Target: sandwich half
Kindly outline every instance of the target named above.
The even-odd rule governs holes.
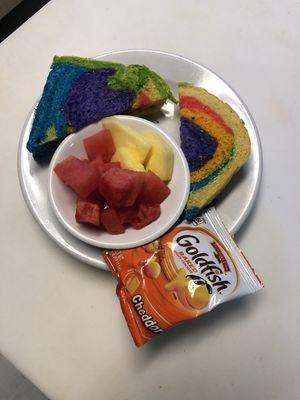
[[[225,187],[232,177],[248,159],[250,152],[250,140],[244,123],[238,115],[230,106],[202,88],[194,86],[188,83],[179,83],[178,87],[179,91],[180,129],[181,146],[189,164],[191,181],[190,192],[184,216],[188,221],[193,220],[221,191]]]
[[[167,99],[176,102],[167,84],[161,77],[144,65],[132,65],[126,66],[122,64],[85,58],[65,56],[61,57],[55,56],[40,100],[35,111],[35,115],[27,147],[35,159],[39,159],[51,153],[68,134],[75,132],[90,124],[98,121],[107,116],[118,114],[146,115],[158,111]]]

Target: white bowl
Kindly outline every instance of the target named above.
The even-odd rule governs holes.
[[[75,217],[75,212],[77,195],[60,180],[54,171],[55,165],[71,155],[75,156],[79,158],[87,157],[83,144],[83,139],[94,134],[103,128],[101,122],[89,126],[74,134],[69,135],[60,145],[52,158],[49,169],[48,190],[51,205],[58,219],[65,228],[73,235],[83,241],[91,245],[104,248],[118,249],[135,247],[152,241],[164,234],[176,221],[184,209],[188,198],[190,182],[189,168],[185,157],[182,151],[175,141],[171,138],[155,124],[141,118],[130,116],[124,116],[120,115],[115,117],[140,132],[152,130],[162,137],[172,148],[174,155],[174,165],[172,178],[168,185],[171,190],[170,194],[167,198],[161,205],[161,214],[159,218],[139,231],[129,226],[123,234],[114,235],[110,234],[103,230],[92,228],[87,225],[77,223]]]

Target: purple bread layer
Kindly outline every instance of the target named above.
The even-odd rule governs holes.
[[[76,79],[70,88],[69,92],[63,104],[63,110],[65,121],[76,131],[107,116],[118,114],[128,113],[135,95],[134,91],[122,89],[120,90],[110,89],[107,85],[107,78],[115,73],[115,68],[101,68],[94,70],[84,72]]]
[[[216,140],[208,133],[197,125],[185,118],[181,118],[180,133],[181,143],[181,147],[186,157],[189,166],[190,172],[194,172],[205,164],[208,160],[212,158],[216,150],[218,144]]]

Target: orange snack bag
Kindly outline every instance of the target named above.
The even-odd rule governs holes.
[[[136,345],[140,346],[157,334],[174,325],[185,320],[195,318],[202,314],[210,311],[218,305],[224,302],[240,296],[255,292],[264,286],[224,226],[213,207],[191,223],[184,222],[173,228],[163,236],[153,242],[137,248],[122,250],[103,251],[103,255],[112,273],[118,280],[117,292],[125,318]]]

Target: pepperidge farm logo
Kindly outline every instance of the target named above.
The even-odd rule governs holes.
[[[237,278],[236,269],[232,260],[226,250],[211,233],[204,229],[196,228],[198,229],[181,230],[175,235],[172,243],[173,251],[173,258],[178,268],[185,268],[186,275],[205,280],[210,287],[213,294],[224,296],[231,294],[235,289],[237,282]]]

